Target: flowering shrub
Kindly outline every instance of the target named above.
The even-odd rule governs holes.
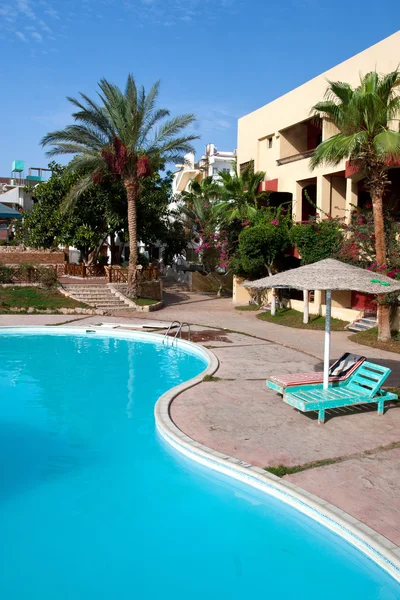
[[[302,264],[310,264],[328,258],[335,258],[344,241],[344,226],[339,219],[329,219],[321,221],[315,219],[307,223],[295,224],[290,231],[290,238],[291,242],[298,250],[302,259]]]
[[[399,229],[399,225],[392,216],[392,212],[388,206],[384,210],[384,222],[387,253],[387,265],[376,265],[375,239],[373,214],[371,209],[371,205],[366,205],[365,208],[354,207],[349,224],[346,229],[346,238],[343,243],[337,257],[345,262],[374,270],[380,267],[380,272],[387,273],[392,272],[393,269],[400,269],[400,250],[398,241]]]
[[[226,230],[214,231],[211,225],[204,223],[202,223],[198,231],[200,238],[199,246],[196,248],[195,252],[199,254],[206,270],[210,272],[218,268],[228,270],[230,263],[229,248],[229,244]]]
[[[275,209],[267,208],[259,212],[254,220],[253,225],[245,226],[239,236],[239,244],[234,263],[234,269],[237,275],[256,277],[260,277],[271,273],[279,256],[281,257],[290,244],[289,233],[290,220],[287,216],[280,214],[279,209]]]

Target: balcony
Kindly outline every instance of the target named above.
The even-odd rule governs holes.
[[[279,159],[276,161],[278,166],[284,165],[290,163],[309,158],[313,155],[315,148],[313,149],[302,152],[289,156]]]
[[[295,124],[279,132],[280,138],[280,154],[277,163],[278,166],[309,158],[311,157],[315,149],[322,142],[322,121],[313,119],[309,119]]]

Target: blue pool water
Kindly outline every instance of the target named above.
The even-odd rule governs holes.
[[[0,332],[0,599],[5,600],[126,600],[245,600],[249,599],[366,600],[394,600],[400,598],[399,585],[361,553],[324,528],[277,500],[189,461],[168,448],[156,433],[153,411],[158,397],[169,388],[204,371],[207,362],[201,355],[182,349],[163,347],[159,342],[116,338],[98,334],[6,333]]]

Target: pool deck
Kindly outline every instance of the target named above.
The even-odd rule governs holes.
[[[69,322],[71,326],[91,326],[102,322],[131,323],[178,320],[192,322],[196,340],[211,349],[219,359],[218,380],[206,382],[185,391],[174,400],[171,406],[171,417],[179,428],[193,439],[211,448],[262,468],[283,465],[290,467],[329,460],[332,464],[312,466],[283,478],[335,505],[383,535],[400,546],[400,406],[392,402],[383,417],[378,417],[374,405],[331,411],[324,426],[318,426],[314,414],[303,414],[284,404],[279,396],[265,387],[265,378],[271,374],[322,370],[323,332],[290,329],[257,320],[254,313],[234,311],[230,300],[195,294],[166,294],[167,308],[155,313],[119,314],[113,317],[92,316],[83,318],[45,315],[0,315],[0,326],[57,324]],[[333,332],[332,337],[332,359],[347,351],[363,354],[369,359],[389,366],[393,372],[388,385],[400,386],[400,355],[372,349],[349,342],[347,333]],[[235,331],[221,332],[216,327]]]

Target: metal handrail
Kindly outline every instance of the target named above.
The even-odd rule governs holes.
[[[174,337],[174,340],[176,340],[179,333],[180,340],[182,337],[182,329],[185,324],[188,328],[188,338],[189,342],[191,338],[191,333],[190,324],[186,322],[178,324],[180,325]]]
[[[179,321],[176,320],[171,322],[165,334],[164,333],[163,344],[165,344],[165,342],[168,338],[170,331],[175,324],[179,325],[178,326],[177,334],[180,330],[182,325]]]

